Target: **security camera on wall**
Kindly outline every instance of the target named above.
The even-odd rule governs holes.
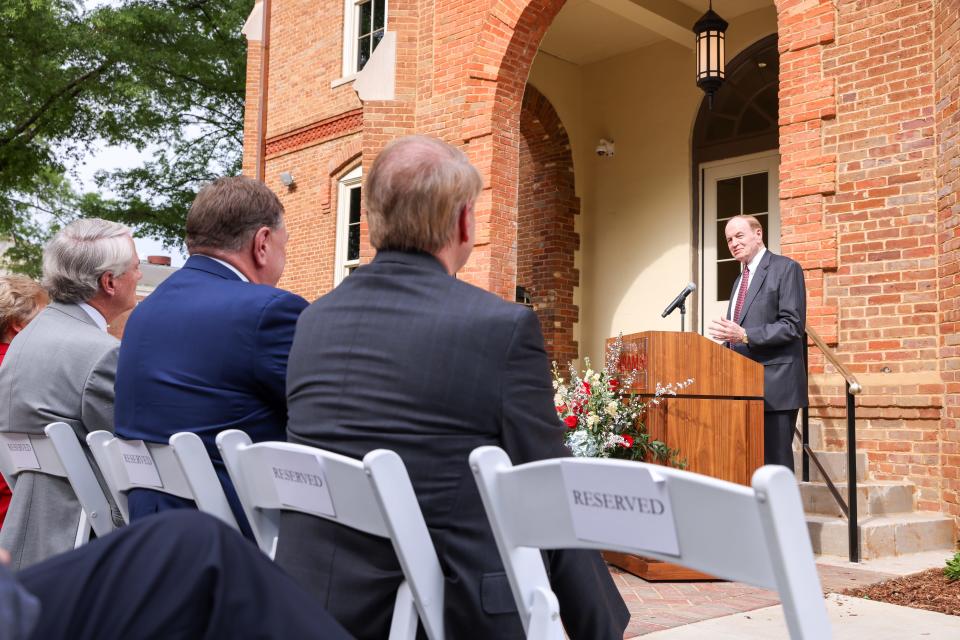
[[[601,138],[596,147],[595,152],[598,157],[612,157],[615,153],[615,146],[613,141]]]

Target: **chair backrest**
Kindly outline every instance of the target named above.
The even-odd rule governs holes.
[[[72,427],[62,422],[54,422],[45,427],[45,435],[14,433],[0,433],[0,470],[13,491],[18,476],[25,472],[40,473],[67,479],[77,497],[82,509],[75,545],[80,546],[89,540],[91,530],[101,537],[112,531],[114,527],[109,504],[78,439]]]
[[[753,473],[752,488],[677,469],[622,460],[570,458],[539,461],[514,467],[502,448],[486,446],[472,451],[470,462],[528,637],[563,638],[558,613],[544,597],[551,587],[538,549],[591,548],[634,553],[679,564],[723,578],[779,591],[791,639],[829,638],[831,632],[795,477],[785,467],[765,466]]]
[[[191,432],[178,433],[171,436],[168,445],[132,440],[123,440],[106,431],[96,431],[87,435],[87,443],[102,473],[107,486],[117,505],[125,522],[130,522],[127,494],[132,489],[149,489],[195,501],[198,509],[217,517],[235,529],[239,529],[209,456],[199,436]]]
[[[317,448],[297,444],[273,442],[253,444],[246,432],[231,430],[218,434],[217,444],[261,549],[271,557],[275,556],[281,510],[291,510],[326,519],[366,533],[390,539],[406,580],[398,591],[391,628],[390,640],[415,637],[418,616],[430,640],[443,640],[443,576],[432,542],[403,462],[395,452],[383,450],[371,451],[360,461]]]

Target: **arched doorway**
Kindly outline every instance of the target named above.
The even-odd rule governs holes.
[[[534,87],[528,84],[523,100],[520,117],[519,179],[517,210],[517,301],[531,305],[539,317],[548,356],[562,367],[578,357],[578,345],[574,335],[574,324],[578,322],[579,309],[574,303],[574,289],[579,283],[579,276],[574,264],[574,253],[579,247],[579,236],[575,229],[575,217],[581,209],[574,188],[573,162],[568,135],[552,104]]]
[[[699,205],[697,216],[699,235],[699,280],[701,284],[699,300],[699,328],[702,333],[709,321],[726,313],[732,287],[741,267],[728,252],[722,230],[730,217],[740,214],[755,215],[763,226],[765,243],[774,252],[780,251],[778,114],[779,58],[776,35],[771,35],[748,47],[729,63],[726,81],[715,97],[714,107],[711,111],[705,104],[701,106],[694,129],[692,153],[698,189],[695,200]]]

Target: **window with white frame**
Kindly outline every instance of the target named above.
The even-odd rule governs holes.
[[[343,74],[345,78],[353,75],[361,71],[382,39],[385,33],[387,4],[386,0],[345,0],[344,11],[344,49]]]
[[[334,287],[338,284],[359,265],[360,249],[360,210],[362,169],[358,166],[343,177],[338,183],[337,216],[337,237],[335,257]]]

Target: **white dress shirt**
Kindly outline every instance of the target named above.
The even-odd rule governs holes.
[[[107,332],[108,328],[107,322],[100,312],[90,305],[84,302],[82,302],[77,304],[95,323],[102,331]]]
[[[204,254],[191,254],[194,255],[202,255],[226,267],[235,273],[241,280],[245,282],[249,282],[249,279],[241,272],[235,267],[231,264],[223,260],[219,259],[215,257]]]

